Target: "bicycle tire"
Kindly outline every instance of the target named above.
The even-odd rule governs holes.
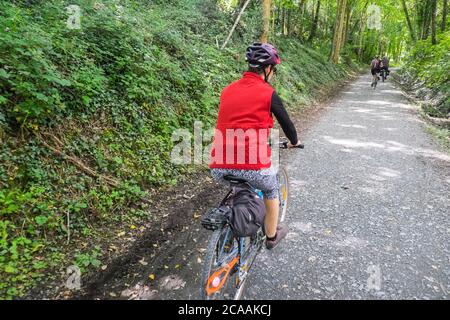
[[[289,201],[290,192],[289,183],[289,178],[287,172],[285,168],[280,168],[279,172],[278,173],[278,179],[280,191],[280,208],[278,222],[280,223],[285,221],[287,209]]]
[[[226,226],[220,229],[214,231],[209,241],[203,266],[201,274],[200,297],[203,300],[216,300],[213,298],[219,298],[226,299],[225,295],[219,295],[209,296],[206,291],[206,285],[212,272],[211,272],[214,262],[216,262],[218,245],[220,244],[221,237],[224,231],[230,230],[230,235],[233,239],[233,247],[236,241],[236,240],[233,234],[232,234],[230,226],[226,225]],[[230,274],[225,281],[224,287],[230,279]],[[231,294],[234,298],[234,293],[233,293]],[[238,272],[235,273],[238,275]],[[220,266],[217,267],[220,268]]]

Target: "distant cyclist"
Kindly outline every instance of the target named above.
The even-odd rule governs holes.
[[[371,86],[372,87],[377,84],[376,83],[378,79],[378,77],[377,73],[381,72],[380,71],[380,66],[381,60],[380,62],[379,56],[375,56],[370,65],[372,77],[372,81]]]
[[[386,71],[386,75],[389,75],[389,58],[388,60],[387,56],[384,56],[381,60],[381,69],[384,69]]]
[[[270,147],[268,143],[269,132],[273,125],[272,113],[276,117],[289,141],[288,147],[293,147],[301,144],[297,136],[297,132],[280,98],[269,83],[276,71],[276,66],[281,62],[276,49],[270,43],[255,43],[247,48],[246,59],[249,65],[248,71],[244,73],[242,78],[226,87],[221,93],[219,111],[210,162],[211,174],[216,181],[224,182],[223,176],[232,175],[246,179],[251,185],[263,192],[266,209],[265,223],[266,247],[271,250],[288,234],[288,227],[284,224],[278,225],[279,203],[279,189],[276,170],[272,166],[270,158]],[[256,137],[251,138],[254,132]],[[244,156],[239,158],[239,153]]]

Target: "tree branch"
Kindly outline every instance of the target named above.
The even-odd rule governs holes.
[[[222,46],[221,49],[223,49],[225,48],[233,33],[236,27],[240,20],[241,16],[249,3],[252,0],[247,0],[243,6],[239,14],[236,19],[234,24],[228,35],[228,36]]]

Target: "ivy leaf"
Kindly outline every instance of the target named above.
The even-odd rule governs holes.
[[[101,265],[101,261],[97,259],[92,259],[91,261],[91,265],[95,267],[99,267]]]
[[[44,216],[38,216],[34,218],[36,219],[35,220],[37,224],[41,226],[47,223],[48,219],[48,217]]]
[[[84,105],[88,106],[90,102],[90,98],[87,96],[83,96],[82,98]]]
[[[7,79],[9,78],[9,74],[2,68],[0,68],[0,77],[5,78],[3,79]]]
[[[47,267],[47,264],[45,262],[41,261],[38,261],[33,263],[33,268],[37,270],[43,269]]]
[[[16,273],[17,271],[17,269],[13,266],[9,264],[5,266],[4,271],[7,273]]]

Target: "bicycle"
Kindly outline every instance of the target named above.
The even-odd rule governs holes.
[[[242,296],[247,278],[250,270],[258,254],[262,248],[266,237],[262,226],[256,234],[250,237],[235,237],[228,221],[227,205],[233,194],[231,189],[220,203],[220,205],[209,212],[202,218],[202,224],[205,229],[213,231],[206,252],[205,263],[202,270],[201,279],[200,297],[207,300],[226,299],[239,300]],[[289,184],[287,172],[284,168],[280,168],[278,175],[280,207],[278,223],[285,221],[289,195]],[[232,184],[248,184],[262,199],[263,197],[262,192],[253,187],[244,179],[233,176],[226,176],[224,178]],[[287,141],[279,142],[279,147],[283,149],[287,149]],[[296,147],[304,149],[304,145],[300,145]]]
[[[380,73],[383,84],[384,83],[387,76],[386,70],[383,68]]]
[[[372,79],[371,88],[372,86],[375,91],[377,85],[378,79],[378,74],[376,71],[375,75],[372,76]]]

